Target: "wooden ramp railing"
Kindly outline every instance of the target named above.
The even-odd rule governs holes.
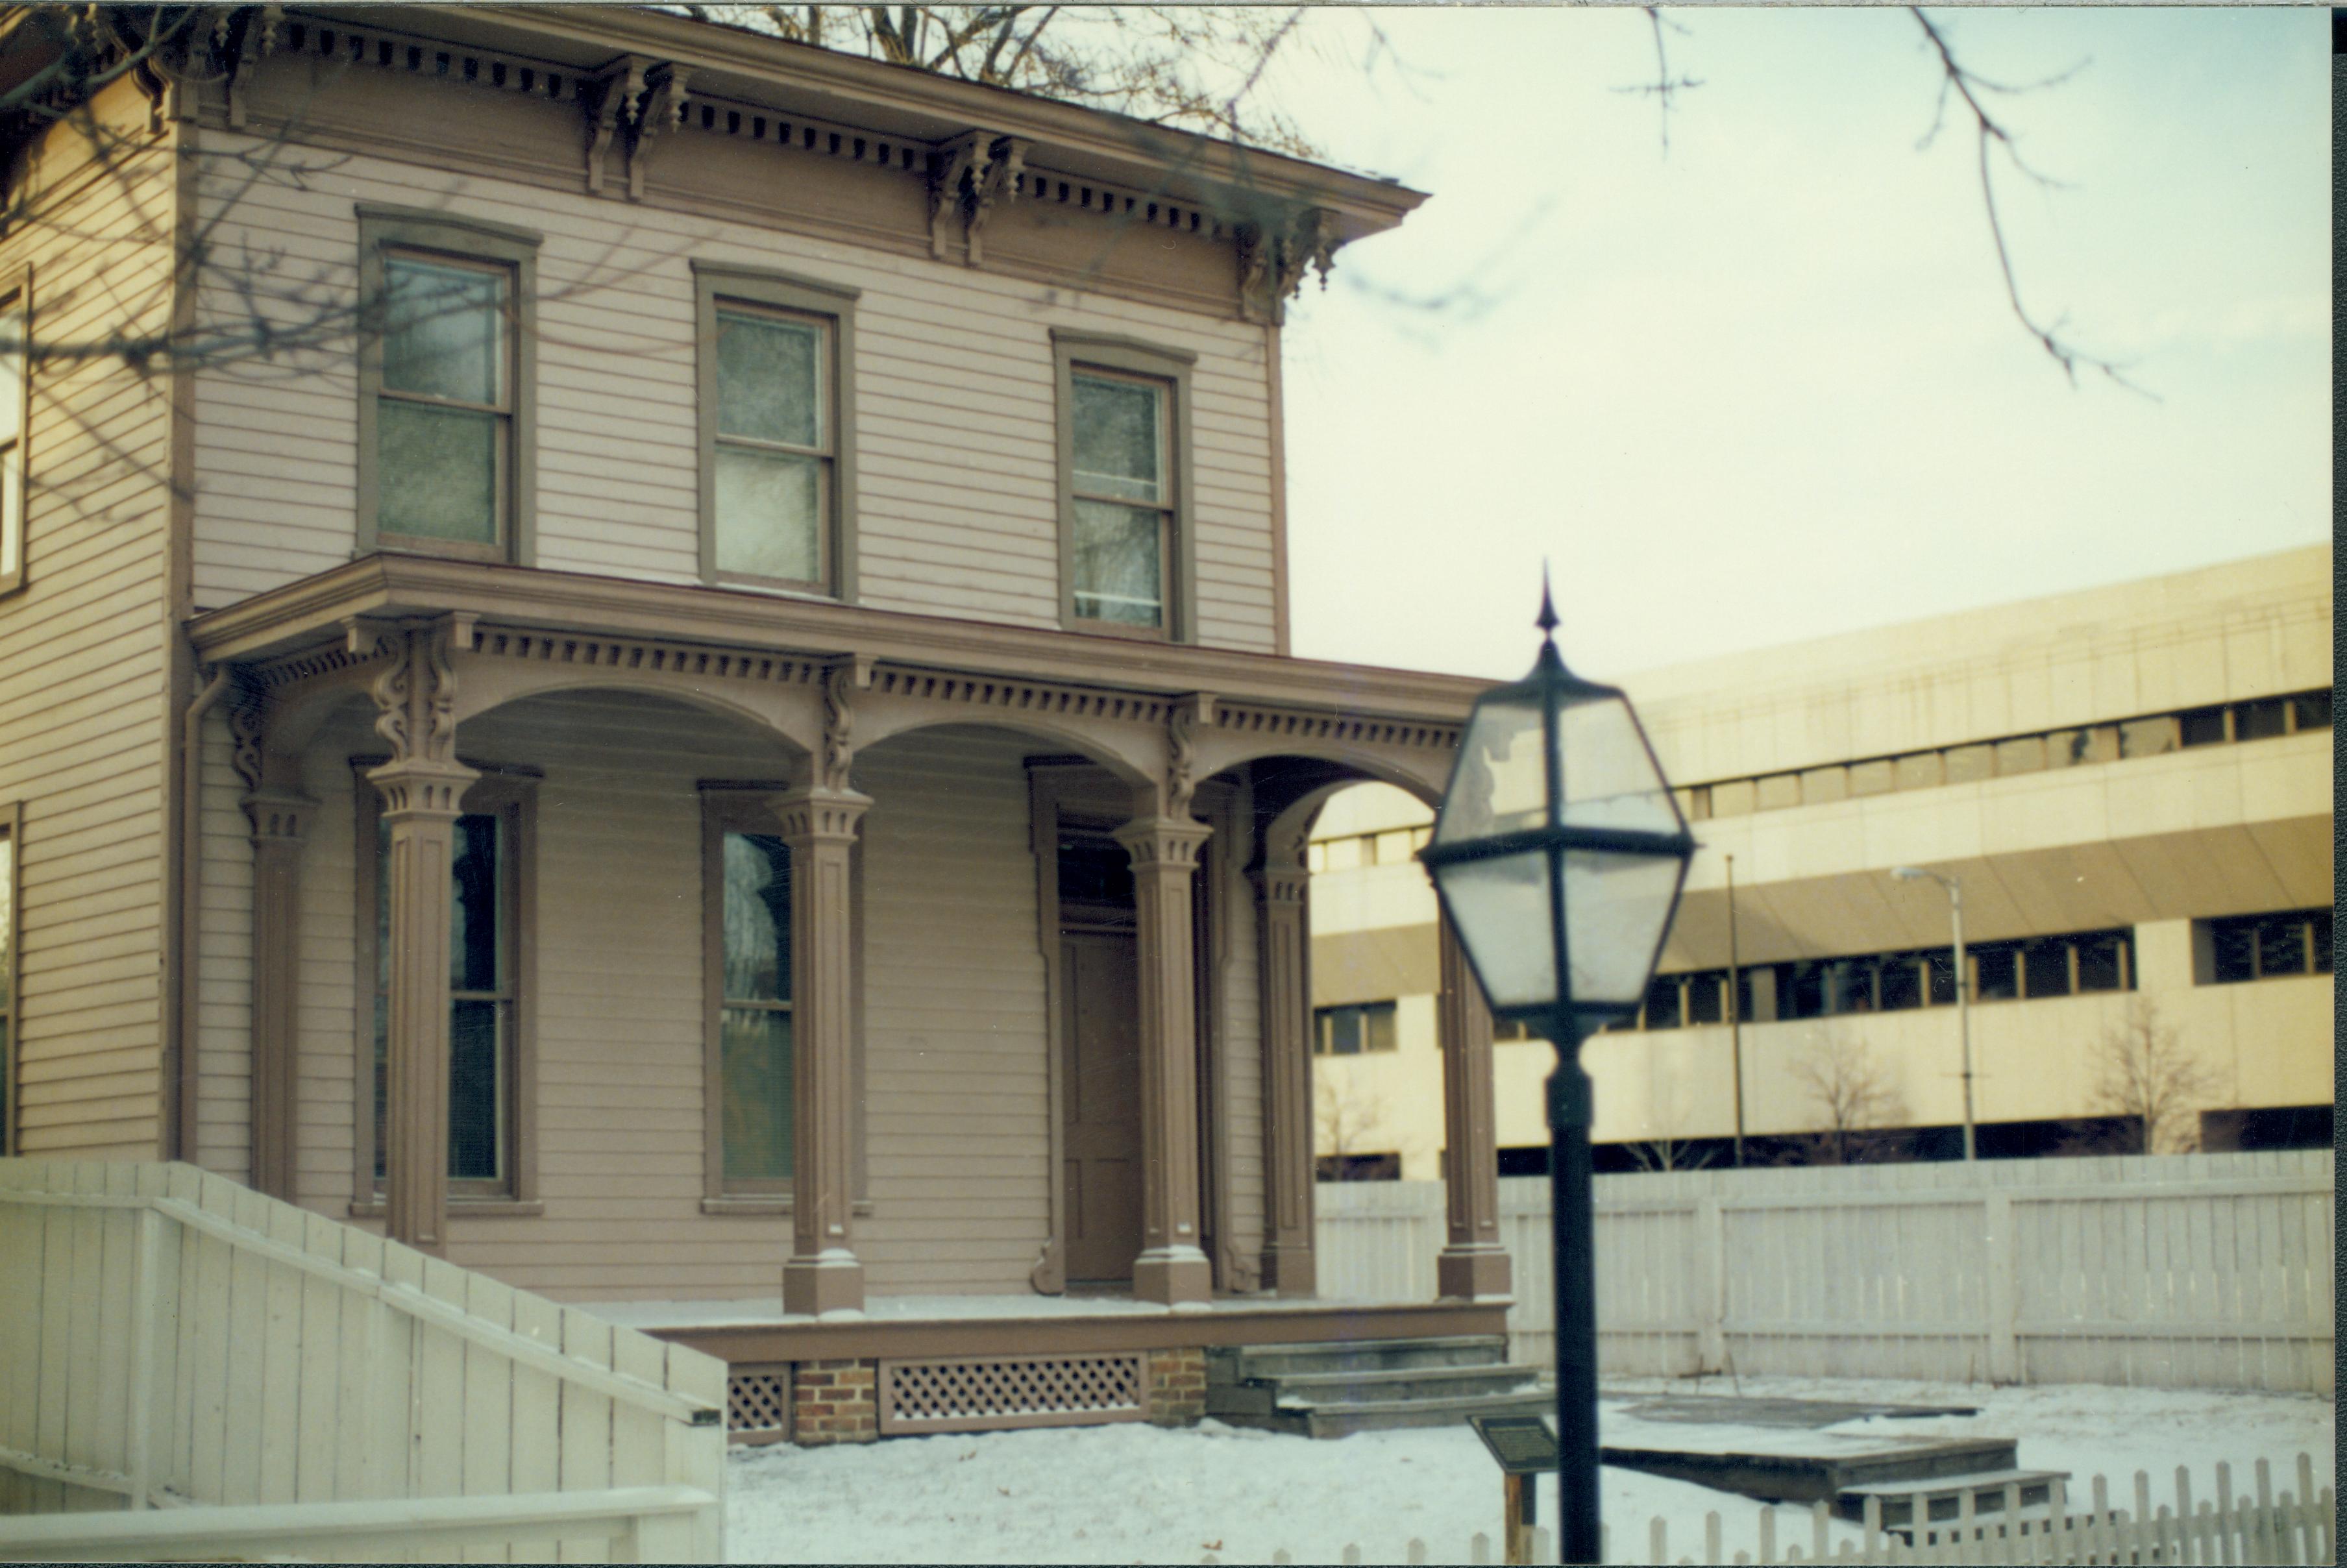
[[[272,1531],[236,1537],[272,1554],[312,1549],[335,1555],[445,1557],[454,1542],[516,1560],[722,1556],[724,1363],[527,1294],[184,1164],[54,1163],[0,1159],[0,1515],[118,1510],[174,1512],[106,1525],[124,1534],[119,1556],[181,1555],[171,1531],[206,1542],[248,1528],[247,1512],[279,1511]],[[0,1520],[0,1557],[35,1555],[26,1520]]]

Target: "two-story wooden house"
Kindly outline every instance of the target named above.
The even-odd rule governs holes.
[[[9,127],[0,309],[33,345],[0,367],[0,822],[15,984],[5,992],[5,1153],[186,1160],[559,1298],[738,1303],[744,1328],[699,1337],[740,1364],[1095,1350],[1182,1356],[1221,1340],[1495,1331],[1508,1279],[1492,1215],[1489,1033],[1462,997],[1450,1071],[1454,1224],[1437,1307],[1314,1310],[1304,840],[1320,802],[1361,778],[1438,794],[1474,682],[1288,657],[1279,381],[1282,302],[1343,244],[1396,225],[1422,198],[1392,183],[677,16],[615,8],[225,8],[157,57]],[[39,69],[46,34],[25,14],[10,22],[11,82]],[[993,1318],[887,1307],[946,1296],[1012,1297]],[[1092,1317],[1018,1309],[1073,1289],[1110,1296]]]

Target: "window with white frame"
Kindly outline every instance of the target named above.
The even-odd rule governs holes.
[[[1190,637],[1194,550],[1188,515],[1188,385],[1192,354],[1105,336],[1054,331],[1060,409],[1063,621],[1071,627],[1176,641]]]

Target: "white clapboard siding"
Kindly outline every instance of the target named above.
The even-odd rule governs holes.
[[[630,1510],[581,1502],[589,1522],[573,1532],[561,1507],[524,1517],[381,1509],[387,1500],[497,1500],[622,1487],[694,1491],[684,1535],[661,1538],[700,1560],[719,1556],[725,1368],[720,1360],[607,1324],[261,1194],[188,1164],[56,1163],[0,1160],[0,1513],[167,1508],[166,1518],[258,1542],[262,1514],[283,1525],[308,1506],[378,1504],[311,1520],[322,1542],[340,1529],[375,1541],[401,1519],[454,1521],[448,1540],[501,1561],[633,1546],[637,1516],[672,1515],[675,1499]],[[0,1555],[46,1555],[63,1539],[0,1526]],[[167,1525],[118,1536],[119,1542],[166,1542]]]
[[[71,168],[87,140],[65,129],[24,160],[12,198],[28,216],[0,238],[0,278],[31,268],[36,365],[31,376],[24,584],[0,617],[0,806],[21,805],[19,997],[13,1115],[17,1151],[56,1157],[137,1157],[158,1148],[162,794],[167,724],[164,696],[170,381],[97,354],[39,358],[40,351],[158,333],[169,323],[172,180],[169,153],[135,132],[147,120],[148,104],[126,79],[96,100],[106,137],[129,131],[105,171]]]
[[[1598,1177],[1596,1248],[1601,1367],[1610,1375],[1682,1375],[1701,1371],[2332,1392],[2334,1191],[2327,1150],[1762,1171],[1707,1171]],[[1445,1224],[1440,1183],[1356,1183],[1319,1186],[1317,1245],[1322,1294],[1348,1299],[1429,1300]],[[1501,1235],[1514,1260],[1513,1352],[1538,1365],[1552,1360],[1549,1192],[1544,1177],[1501,1181]]]
[[[1058,290],[1048,296],[1022,279],[696,214],[637,208],[573,191],[442,172],[373,156],[312,154],[231,133],[207,131],[199,206],[216,229],[220,272],[199,292],[203,310],[231,319],[250,308],[227,270],[243,264],[262,296],[354,299],[358,241],[354,203],[373,201],[487,218],[539,231],[536,550],[540,566],[675,582],[698,580],[692,258],[775,267],[856,286],[858,597],[871,606],[1047,627],[1059,624],[1055,396],[1050,329],[1061,325],[1136,337],[1196,354],[1193,379],[1198,638],[1208,644],[1268,651],[1274,638],[1272,451],[1266,331],[1221,315]],[[349,343],[202,372],[198,384],[195,590],[199,605],[215,607],[346,561],[354,540],[356,418]],[[331,167],[331,179],[238,179],[236,155]],[[316,307],[284,304],[289,323]]]
[[[1947,1563],[2334,1564],[2335,1497],[2332,1485],[2317,1487],[2311,1456],[2299,1454],[2295,1487],[2276,1491],[2267,1460],[2255,1462],[2255,1495],[2236,1492],[2226,1463],[2215,1466],[2215,1501],[2196,1489],[2186,1466],[2174,1471],[2174,1501],[2152,1506],[2151,1477],[2140,1470],[2133,1474],[2133,1509],[2113,1507],[2107,1479],[2098,1475],[2084,1489],[2092,1500],[2083,1508],[2057,1480],[2050,1502],[2024,1508],[2016,1485],[2007,1487],[2003,1510],[1927,1525],[1918,1540],[1882,1527],[1880,1500],[1870,1499],[1861,1521],[1842,1520],[1821,1501],[1806,1511],[1763,1505],[1750,1513],[1752,1547],[1736,1545],[1730,1558],[1727,1511],[1707,1511],[1699,1532],[1659,1516],[1608,1521],[1600,1527],[1603,1561],[1650,1563]],[[1348,1542],[1332,1552],[1322,1544],[1302,1558],[1307,1562],[1424,1563],[1430,1561],[1427,1542],[1414,1538]],[[1479,1532],[1445,1562],[1491,1563],[1493,1538]],[[1537,1525],[1529,1532],[1530,1563],[1552,1561],[1552,1537]],[[1253,1532],[1210,1522],[1204,1535],[1225,1540]],[[1253,1561],[1235,1553],[1208,1553],[1205,1564]],[[1299,1560],[1283,1546],[1267,1557],[1276,1565]],[[1637,1555],[1616,1553],[1615,1542],[1636,1543]]]

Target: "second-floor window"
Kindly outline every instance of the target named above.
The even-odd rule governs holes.
[[[1315,1013],[1315,1053],[1320,1055],[1345,1055],[1391,1051],[1398,1049],[1397,1004],[1389,1001],[1319,1009]]]
[[[393,549],[528,564],[534,491],[533,431],[535,234],[453,214],[362,205],[361,291],[367,306],[362,336],[357,544],[360,550]]]
[[[420,540],[448,541],[496,548],[508,530],[514,424],[511,319],[513,282],[509,268],[451,258],[401,252],[384,257],[385,315],[376,417],[382,481],[377,498],[377,533]]]
[[[1178,641],[1190,638],[1193,548],[1188,520],[1187,386],[1192,355],[1089,333],[1053,332],[1059,379],[1061,507],[1062,620],[1070,627]]]
[[[853,315],[855,291],[758,270],[695,261],[700,341],[702,576],[705,581],[850,598],[854,597]]]

